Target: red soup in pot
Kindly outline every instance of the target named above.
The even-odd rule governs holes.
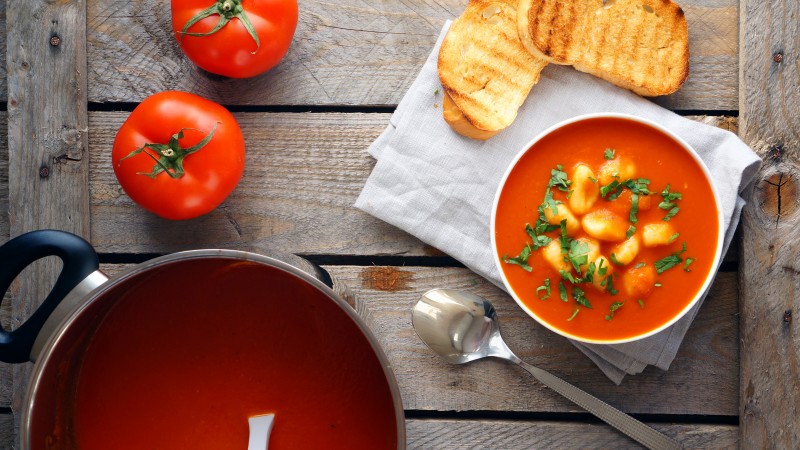
[[[381,364],[355,322],[323,293],[294,276],[264,265],[241,261],[193,260],[165,266],[139,277],[136,283],[130,283],[94,333],[82,357],[75,387],[74,403],[70,429],[75,449],[246,449],[248,445],[248,416],[275,414],[269,449],[318,449],[397,448],[397,432],[391,392]],[[37,436],[48,430],[33,430]]]
[[[496,205],[494,238],[502,270],[518,301],[542,322],[565,335],[591,342],[625,341],[658,329],[671,322],[694,300],[705,284],[716,258],[720,224],[719,211],[711,186],[702,168],[687,150],[669,136],[645,124],[621,118],[594,118],[571,123],[548,134],[534,144],[518,161],[507,177]]]

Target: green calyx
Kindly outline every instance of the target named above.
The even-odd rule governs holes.
[[[153,160],[155,164],[151,172],[137,172],[137,174],[154,178],[158,175],[163,172],[167,173],[173,179],[181,178],[185,173],[183,165],[184,161],[187,156],[200,150],[211,140],[218,124],[215,124],[211,132],[198,143],[188,148],[182,148],[178,141],[184,137],[184,131],[190,128],[181,129],[178,133],[171,136],[168,144],[154,144],[148,143],[137,149],[120,159],[118,166],[125,160],[141,153],[145,154]]]
[[[234,18],[238,18],[247,31],[257,44],[256,52],[250,52],[255,54],[260,47],[260,41],[258,35],[255,30],[246,13],[241,5],[242,0],[216,0],[214,4],[205,10],[200,12],[186,23],[180,33],[181,43],[184,36],[194,36],[198,37],[207,36],[217,32],[225,26],[228,22]],[[194,33],[188,32],[189,28],[201,20],[212,15],[219,15],[220,19],[213,29],[205,33]]]

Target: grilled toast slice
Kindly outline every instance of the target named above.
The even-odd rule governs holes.
[[[458,132],[478,139],[485,139],[509,126],[516,119],[517,112],[534,84],[538,81],[540,73],[547,63],[533,56],[524,47],[518,36],[516,0],[471,0],[463,14],[452,23],[442,43],[438,58],[438,73],[445,92],[457,109],[444,108],[445,119],[451,124],[460,123],[453,128]],[[463,130],[473,130],[466,134]]]
[[[679,89],[688,76],[689,66],[688,34],[687,23],[682,9],[670,0],[519,0],[518,31],[523,44],[533,54],[555,64],[573,65],[577,70],[589,73],[644,96],[666,95]]]

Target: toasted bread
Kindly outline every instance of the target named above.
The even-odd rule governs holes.
[[[451,97],[444,91],[443,106],[443,117],[453,130],[462,135],[477,140],[486,140],[492,137],[502,130],[488,131],[479,129],[470,123],[462,112],[453,101]]]
[[[688,76],[689,66],[688,31],[684,13],[678,5],[669,0],[589,0],[573,1],[551,0],[519,0],[518,31],[523,44],[531,53],[552,63],[569,65],[645,96],[665,95],[677,91]]]
[[[534,84],[538,81],[540,73],[547,63],[531,55],[521,43],[517,31],[516,0],[471,0],[463,14],[453,22],[442,43],[438,58],[438,72],[444,90],[458,110],[444,108],[445,118],[450,124],[457,123],[456,131],[472,130],[466,135],[480,139],[485,139],[509,126],[514,120],[520,107]],[[465,120],[470,127],[463,126]],[[464,116],[458,116],[459,110]]]

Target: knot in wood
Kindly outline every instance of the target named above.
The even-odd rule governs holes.
[[[758,185],[754,193],[754,198],[764,214],[777,225],[783,221],[788,219],[797,211],[799,198],[796,177],[790,172],[776,171],[765,178]]]
[[[50,38],[49,42],[51,46],[55,47],[59,46],[61,42],[61,38],[57,34],[53,34]]]

